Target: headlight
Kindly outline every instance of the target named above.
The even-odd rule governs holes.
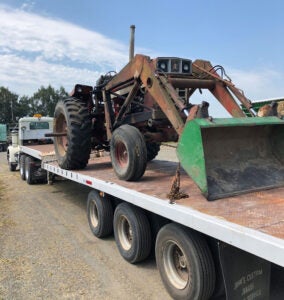
[[[192,70],[192,61],[187,59],[175,58],[164,58],[160,57],[162,58],[157,58],[157,64],[156,62],[157,71],[168,73],[176,73],[187,74],[191,74]]]
[[[191,61],[190,63],[186,61],[183,61],[182,64],[182,72],[185,73],[191,73]]]
[[[167,60],[159,60],[157,64],[158,71],[168,72],[168,67],[169,61]]]

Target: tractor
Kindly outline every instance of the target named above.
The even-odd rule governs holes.
[[[55,109],[53,134],[55,150],[59,166],[64,169],[81,169],[87,166],[92,149],[109,151],[113,170],[119,179],[129,181],[137,181],[143,176],[148,162],[154,159],[158,153],[162,142],[178,142],[177,153],[181,166],[195,182],[208,200],[213,200],[241,193],[284,185],[284,121],[276,116],[258,118],[252,107],[252,103],[245,96],[243,92],[234,85],[222,66],[213,66],[208,60],[193,60],[176,57],[158,57],[153,59],[141,54],[134,55],[134,26],[131,27],[129,63],[118,73],[110,72],[100,77],[94,87],[80,84],[76,84],[69,97],[59,101]],[[208,111],[209,103],[205,101],[197,105],[190,103],[194,93],[204,89],[209,90],[233,118],[219,119],[212,118]],[[241,105],[246,109],[246,113],[241,109]]]

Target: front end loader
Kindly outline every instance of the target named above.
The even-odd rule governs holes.
[[[221,66],[213,67],[210,62],[202,60],[193,61],[176,57],[160,57],[153,59],[147,56],[138,54],[134,56],[130,55],[130,61],[119,73],[111,72],[101,76],[94,87],[77,84],[69,98],[59,102],[55,110],[55,119],[54,126],[55,148],[59,164],[64,169],[80,169],[86,166],[92,149],[109,151],[114,172],[120,179],[132,181],[140,179],[145,171],[147,162],[155,158],[159,151],[161,142],[178,142],[177,153],[181,166],[196,183],[208,200],[212,200],[242,193],[275,187],[284,185],[284,121],[276,116],[259,118],[252,108],[251,103],[231,81]],[[195,92],[208,89],[230,114],[234,118],[220,119],[211,118],[208,111],[209,103],[205,101],[198,105],[192,104],[191,100]],[[246,110],[246,115],[240,107],[240,103]]]

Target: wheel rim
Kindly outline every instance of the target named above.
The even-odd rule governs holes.
[[[115,144],[115,157],[117,162],[120,167],[126,167],[128,163],[128,152],[126,146],[123,142],[120,141]]]
[[[168,241],[163,249],[163,262],[165,270],[169,280],[174,287],[178,289],[184,289],[191,280],[191,277],[189,265],[185,255],[181,247],[179,247],[177,243],[173,241]]]
[[[128,220],[125,216],[120,216],[119,220],[118,221],[117,232],[118,230],[118,236],[120,243],[124,250],[128,250],[131,248],[133,239],[133,232],[130,224]]]
[[[55,137],[58,148],[58,152],[59,152],[61,156],[64,156],[67,150],[68,146],[68,141],[67,136],[68,135],[64,136]],[[56,133],[67,133],[67,124],[65,116],[62,114],[60,114],[56,121]]]
[[[98,217],[98,211],[97,206],[94,200],[93,199],[90,203],[90,218],[91,224],[93,227],[97,227],[99,222]]]

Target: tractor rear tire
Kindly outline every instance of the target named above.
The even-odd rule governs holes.
[[[89,113],[85,103],[75,98],[68,98],[58,102],[55,109],[53,133],[66,133],[67,135],[54,138],[55,151],[59,166],[64,169],[70,170],[75,169],[81,169],[86,167],[90,156],[91,148],[91,121]]]
[[[136,128],[132,126],[128,125],[123,125],[116,129],[113,133],[110,144],[110,151],[112,164],[114,171],[119,179],[130,181],[135,181],[141,178],[145,171],[147,163],[147,150],[144,138],[140,131]]]

